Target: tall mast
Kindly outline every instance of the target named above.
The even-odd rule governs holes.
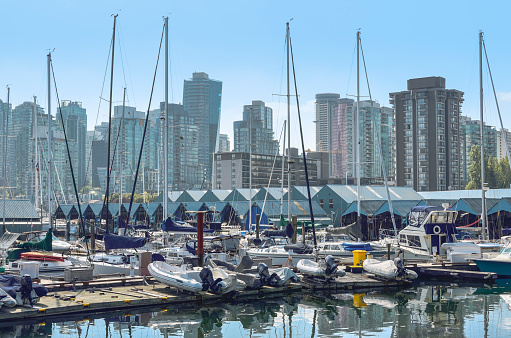
[[[51,114],[51,88],[50,73],[51,55],[51,51],[47,56],[47,65],[48,85],[47,83],[48,89],[48,107],[47,111],[48,115],[48,152],[47,156],[48,162],[48,210],[49,228],[52,229],[52,162],[51,151],[52,131],[51,127],[52,123]]]
[[[37,115],[36,96],[33,96],[34,100],[34,107],[33,111],[34,117],[34,127],[33,125],[34,131],[33,133],[34,137],[34,146],[35,150],[34,155],[34,160],[36,164],[36,169],[34,172],[35,180],[34,178],[35,185],[34,202],[36,210],[40,209],[39,208],[39,201],[38,197],[39,193],[39,182],[38,177],[39,179],[38,173],[39,175],[38,160],[38,143],[37,122]]]
[[[164,167],[163,204],[163,220],[165,221],[168,216],[168,116],[169,118],[168,109],[169,104],[168,99],[168,17],[165,17],[165,99],[164,122],[163,145],[163,159]]]
[[[2,234],[4,234],[6,230],[5,225],[5,220],[6,200],[6,185],[7,175],[6,171],[7,153],[7,144],[8,140],[7,136],[8,130],[8,119],[10,111],[10,88],[11,87],[7,86],[7,109],[4,113],[4,142],[3,175],[3,217],[2,230]]]
[[[282,152],[283,150],[282,156],[282,160],[281,177],[282,175],[281,184],[281,191],[280,210],[280,215],[283,215],[283,205],[284,185],[284,169],[285,151],[285,147],[286,141],[285,143],[286,135],[286,123],[287,121],[285,119],[284,124],[284,132],[283,143]]]
[[[484,131],[483,108],[483,83],[482,60],[482,49],[483,33],[481,30],[479,33],[479,66],[480,88],[480,142],[481,164],[481,187],[482,201],[481,218],[482,232],[483,240],[488,239],[486,238],[487,216],[486,210],[485,189],[484,183],[485,181],[485,174],[484,151]]]
[[[252,224],[252,207],[251,209],[252,203],[252,117],[252,111],[253,107],[251,105],[249,113],[249,226],[248,231],[250,231]]]
[[[360,94],[359,57],[360,45],[360,31],[357,31],[357,101],[356,114],[354,115],[355,131],[355,138],[353,144],[356,145],[355,148],[356,173],[357,181],[357,224],[360,220],[360,151],[359,122],[360,118],[359,116]]]
[[[290,77],[289,66],[290,40],[289,21],[286,24],[286,38],[287,60],[287,107],[288,117],[287,121],[288,125],[288,167],[288,222],[291,222],[291,166],[292,160],[291,162],[290,143]]]
[[[124,132],[123,127],[124,129],[125,106],[126,86],[124,89],[123,96],[123,105],[122,116],[119,128],[120,128],[121,141],[120,148],[120,153],[118,156],[118,161],[119,183],[119,209],[118,213],[119,221],[121,218],[121,211],[123,191],[123,183],[122,179],[123,177],[122,172],[124,163],[123,159],[124,153]]]
[[[118,15],[114,15],[114,20],[112,40],[112,47],[111,70],[110,94],[109,101],[109,109],[108,140],[107,163],[107,177],[105,198],[106,200],[106,232],[109,232],[109,216],[108,218],[109,210],[109,199],[110,179],[111,165],[110,161],[111,129],[111,119],[112,107],[113,85],[114,58],[115,44],[115,35],[116,19]]]

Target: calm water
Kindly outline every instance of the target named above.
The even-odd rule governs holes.
[[[396,292],[356,294],[343,293],[333,294],[294,294],[289,296],[218,305],[201,308],[190,307],[149,309],[132,310],[128,313],[120,312],[76,318],[63,318],[43,323],[28,323],[12,326],[0,325],[0,337],[233,337],[328,337],[335,336],[352,337],[356,336],[395,337],[511,337],[511,290],[510,286],[496,288],[480,287],[458,287],[433,285],[416,287]]]

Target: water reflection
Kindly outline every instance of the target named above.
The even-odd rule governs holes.
[[[281,337],[285,338],[298,337],[364,336],[421,337],[428,336],[467,337],[499,337],[511,336],[511,289],[507,286],[495,288],[430,285],[391,292],[374,292],[357,294],[337,293],[294,294],[286,297],[254,300],[236,303],[215,304],[199,308],[193,306],[141,309],[129,313],[119,312],[78,317],[62,318],[44,323],[28,322],[14,326],[0,325],[0,337],[141,337]]]

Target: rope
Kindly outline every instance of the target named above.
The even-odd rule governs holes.
[[[59,110],[65,140],[67,152],[73,184],[74,189],[78,207],[80,220],[83,228],[84,235],[86,234],[85,229],[82,212],[81,210],[80,201],[73,168],[71,155],[70,154],[69,145],[65,125],[61,109],[61,105],[59,96],[57,88],[56,79],[54,73],[53,65],[50,54],[50,63],[57,99]],[[87,253],[88,258],[90,254],[87,239],[85,235],[85,241]],[[50,130],[52,126],[48,126]],[[49,111],[48,114],[52,114]],[[47,136],[50,137],[50,134]],[[51,217],[51,215],[48,216]]]
[[[458,226],[457,228],[465,228],[470,227],[475,224],[479,222],[480,222],[481,218],[480,215],[479,218],[474,222],[470,224],[462,226]]]
[[[163,29],[159,47],[157,59],[152,85],[148,106],[146,118],[144,126],[144,130],[142,138],[142,142],[140,150],[138,159],[136,172],[135,174],[133,187],[128,212],[128,216],[124,230],[124,235],[126,235],[126,229],[128,228],[131,212],[138,176],[143,150],[146,132],[149,118],[150,114],[150,110],[155,83],[161,50],[164,34],[164,29]],[[168,111],[168,106],[164,108]],[[165,200],[164,203],[168,203]]]

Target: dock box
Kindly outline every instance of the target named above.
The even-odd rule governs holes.
[[[91,267],[76,267],[74,268],[66,268],[64,272],[64,278],[65,282],[72,282],[75,277],[77,281],[88,281],[93,280],[93,268]]]

